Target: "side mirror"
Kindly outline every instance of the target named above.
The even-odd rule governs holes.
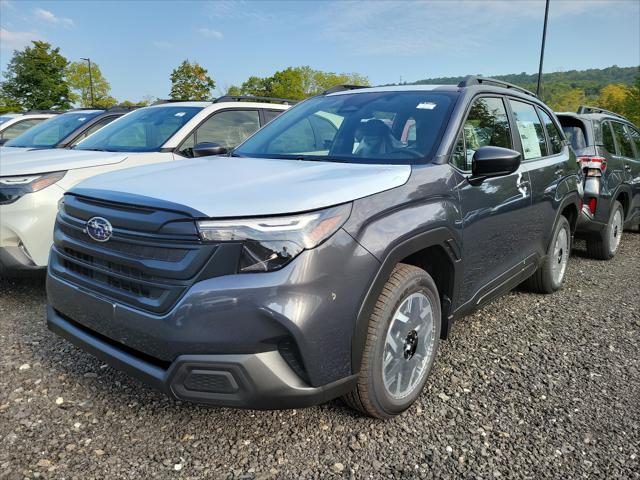
[[[227,148],[217,143],[209,142],[202,142],[197,144],[193,148],[193,153],[194,157],[200,157],[218,155],[222,155],[228,152]]]
[[[5,144],[9,139],[0,138],[0,146]]]
[[[474,154],[472,161],[472,175],[469,179],[469,183],[473,185],[481,184],[485,179],[495,177],[508,175],[514,172],[519,168],[521,161],[521,154],[517,151],[505,148],[493,146],[485,146],[478,149]]]

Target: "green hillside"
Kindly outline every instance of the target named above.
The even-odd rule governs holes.
[[[635,123],[640,125],[640,67],[619,67],[614,65],[603,69],[574,70],[559,72],[544,73],[542,79],[541,98],[556,111],[575,111],[578,106],[586,104],[603,108],[625,115]],[[497,75],[484,74],[489,76],[521,86],[535,92],[537,80],[537,74],[528,74],[523,72],[519,74]],[[422,79],[412,84],[457,84],[465,78],[461,76]]]
[[[557,83],[568,84],[572,87],[584,88],[586,94],[597,94],[601,88],[609,84],[620,84],[631,86],[640,72],[640,67],[619,67],[614,65],[603,69],[572,70],[559,72],[543,73],[542,79],[543,85]],[[493,75],[485,73],[477,75],[488,76],[522,86],[536,86],[538,74],[528,74],[523,72],[519,74]],[[465,77],[452,77],[430,78],[416,81],[412,84],[457,84]]]

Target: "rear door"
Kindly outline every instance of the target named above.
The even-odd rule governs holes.
[[[531,247],[541,256],[545,255],[552,235],[560,204],[568,191],[568,187],[563,183],[564,178],[575,173],[576,165],[570,166],[569,161],[571,156],[555,122],[549,113],[541,109],[535,104],[512,98],[509,102],[515,120],[521,150],[523,154],[523,167],[529,174],[531,182],[532,200],[532,216],[530,220]]]
[[[462,212],[463,230],[463,256],[465,268],[460,294],[462,303],[480,304],[520,282],[525,261],[531,254],[531,222],[529,217],[531,204],[529,174],[522,168],[510,175],[487,179],[482,184],[474,186],[465,181],[463,176],[470,175],[473,155],[478,148],[488,145],[514,149],[514,133],[510,124],[504,100],[501,96],[484,96],[474,99],[459,135],[450,164],[462,175],[458,188]]]

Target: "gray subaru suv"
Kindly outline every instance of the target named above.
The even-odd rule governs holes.
[[[339,87],[305,101],[279,116],[226,156],[204,157],[181,165],[161,164],[109,173],[81,183],[66,194],[58,216],[47,279],[49,328],[95,356],[175,398],[223,406],[265,409],[304,407],[342,396],[349,405],[373,417],[390,418],[407,409],[421,393],[436,357],[440,340],[448,336],[452,322],[525,281],[535,292],[552,293],[563,283],[581,200],[580,170],[553,113],[530,92],[496,80],[473,77],[453,86]]]
[[[593,258],[607,260],[614,256],[619,247],[624,227],[631,228],[640,222],[640,131],[626,118],[609,111],[593,107],[581,106],[576,113],[568,112],[556,113],[566,135],[578,157],[578,161],[584,171],[584,203],[580,215],[576,234],[586,240],[587,252]]]

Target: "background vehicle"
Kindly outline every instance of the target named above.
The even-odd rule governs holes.
[[[576,113],[564,112],[557,114],[565,133],[576,153],[585,174],[584,193],[584,203],[579,220],[577,234],[586,239],[588,254],[594,258],[606,260],[614,256],[619,246],[624,227],[631,227],[640,223],[640,133],[637,127],[624,117],[608,111],[593,107],[581,106]]]
[[[288,105],[260,101],[252,97],[224,97],[213,102],[182,102],[164,103],[136,110],[111,123],[71,149],[34,150],[18,154],[1,154],[0,169],[0,268],[5,276],[21,270],[39,269],[46,266],[52,241],[53,229],[59,201],[65,191],[83,179],[109,171],[153,163],[184,159],[199,155],[221,153],[245,139],[262,125],[286,109]]]
[[[580,202],[579,167],[551,111],[530,92],[496,80],[471,77],[456,86],[400,86],[353,89],[337,88],[299,104],[256,133],[226,157],[197,159],[185,165],[159,164],[97,176],[74,187],[65,196],[57,221],[47,280],[49,328],[78,345],[166,393],[181,399],[235,407],[284,408],[312,405],[344,394],[348,404],[370,415],[387,419],[402,412],[419,396],[435,359],[440,339],[447,337],[452,321],[525,281],[536,291],[550,293],[562,287]]]
[[[25,132],[6,143],[0,152],[3,156],[9,154],[22,153],[36,149],[65,148],[72,147],[83,140],[96,131],[123,115],[138,107],[114,107],[106,110],[96,109],[79,109],[67,112],[40,124],[35,128]]]
[[[1,145],[25,132],[32,127],[62,112],[48,111],[29,111],[24,113],[11,113],[0,115],[0,145]]]

